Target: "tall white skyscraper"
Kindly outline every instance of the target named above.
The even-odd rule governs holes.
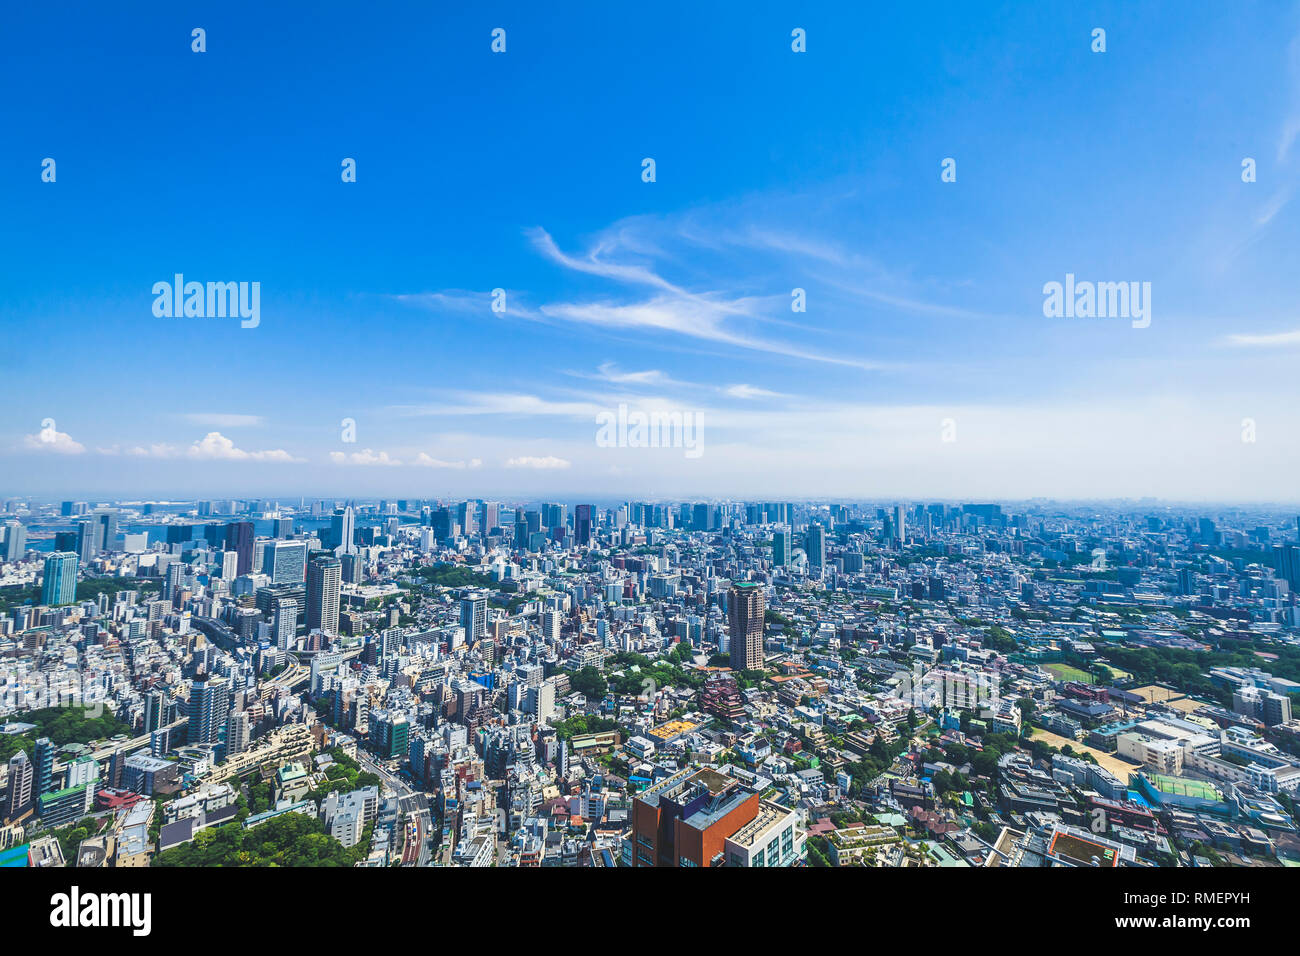
[[[357,549],[354,541],[355,533],[355,519],[353,509],[349,506],[335,510],[331,522],[331,538],[336,554],[354,553]]]
[[[298,610],[296,603],[292,599],[282,598],[279,602],[275,613],[274,628],[274,636],[277,649],[282,653],[287,652],[294,640],[296,633]]]
[[[486,632],[486,618],[487,596],[479,592],[466,597],[461,600],[460,622],[465,631],[465,638],[468,644],[472,644],[482,638]]]
[[[26,549],[26,528],[20,521],[8,521],[5,526],[5,536],[3,552],[3,559],[7,561],[16,561],[22,557]]]

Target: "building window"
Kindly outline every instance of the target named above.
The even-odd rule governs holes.
[[[679,865],[683,867],[697,867],[698,864],[686,857],[679,857]]]

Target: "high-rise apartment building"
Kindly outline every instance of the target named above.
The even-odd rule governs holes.
[[[42,590],[42,603],[49,606],[57,606],[75,602],[78,564],[78,555],[71,552],[53,552],[45,559]]]
[[[460,622],[465,631],[465,641],[471,645],[486,635],[486,621],[487,595],[482,592],[476,592],[461,599],[460,610]]]
[[[757,583],[747,582],[737,582],[732,584],[727,596],[731,667],[735,670],[761,669],[764,658],[764,629],[765,597],[763,587]]]
[[[226,721],[230,697],[229,681],[220,677],[207,677],[193,682],[189,702],[189,715],[188,738],[191,743],[202,744],[219,742],[221,730]]]

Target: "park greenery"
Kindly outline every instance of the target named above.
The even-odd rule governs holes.
[[[248,830],[236,823],[200,831],[191,842],[162,852],[152,862],[153,867],[348,867],[364,859],[369,850],[369,840],[364,838],[353,848],[346,848],[326,832],[323,823],[315,817],[297,812],[290,812],[266,821]]]
[[[6,761],[21,749],[30,755],[37,739],[47,736],[57,748],[72,743],[84,744],[122,734],[129,734],[133,728],[116,718],[113,713],[103,708],[71,706],[67,707],[51,707],[13,715],[12,722],[36,724],[35,728],[24,733],[0,735],[0,761]]]

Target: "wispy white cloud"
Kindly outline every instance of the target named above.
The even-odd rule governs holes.
[[[499,415],[529,417],[538,416],[557,416],[581,418],[592,418],[605,407],[597,401],[557,401],[526,393],[454,392],[448,401],[409,405],[392,406],[391,410],[397,414],[420,416]]]
[[[216,428],[229,428],[247,426],[256,426],[264,423],[264,419],[261,415],[229,413],[187,413],[180,416],[181,419],[191,424]]]
[[[1247,333],[1232,334],[1225,337],[1224,341],[1229,345],[1248,347],[1273,347],[1295,345],[1300,344],[1300,329],[1274,333],[1261,333],[1257,334]]]
[[[766,398],[783,397],[783,393],[777,392],[759,387],[746,384],[735,384],[722,389],[723,393],[731,397],[743,399]]]
[[[420,452],[414,460],[412,465],[437,469],[445,469],[462,470],[479,468],[482,464],[481,459],[475,458],[467,460],[462,459],[456,460],[444,460],[433,457],[424,452]]]
[[[455,289],[434,292],[394,294],[386,297],[394,301],[436,312],[447,312],[470,316],[488,317],[498,317],[502,314],[533,320],[541,318],[535,309],[528,307],[525,293],[507,289],[504,302],[504,313],[497,313],[492,310],[494,299],[491,290],[478,291]]]
[[[571,461],[553,456],[536,457],[532,456],[522,456],[508,459],[505,463],[505,467],[512,468],[544,470],[567,469],[571,467]]]

